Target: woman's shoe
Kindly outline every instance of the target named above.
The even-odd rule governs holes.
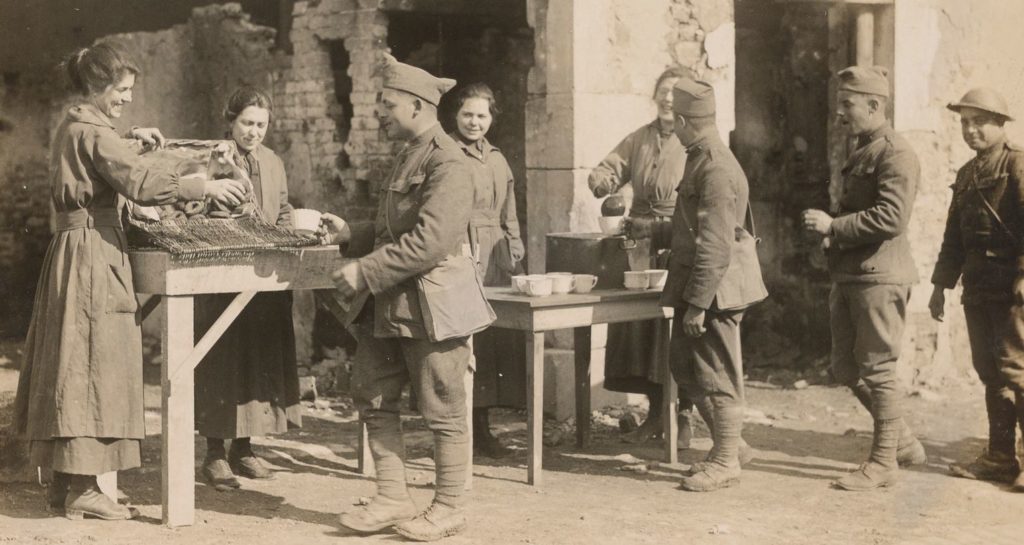
[[[100,491],[96,482],[95,476],[87,475],[72,475],[64,506],[64,517],[73,520],[83,520],[86,516],[106,520],[127,520],[137,516],[137,511],[126,506],[121,505],[112,500]]]

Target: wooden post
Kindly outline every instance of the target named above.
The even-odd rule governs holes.
[[[856,65],[861,66],[874,66],[874,13],[871,7],[865,6],[860,8],[856,15],[856,35],[855,39],[856,57]]]
[[[541,472],[542,466],[543,431],[544,358],[544,332],[528,332],[526,336],[527,401],[528,417],[527,423],[528,445],[528,483],[535,486],[540,486],[542,482]]]
[[[576,444],[578,448],[585,448],[589,443],[591,434],[590,419],[591,402],[590,395],[591,382],[590,371],[592,343],[591,326],[574,328],[575,394],[576,424]]]
[[[163,305],[164,315],[162,379],[162,459],[162,480],[163,522],[169,526],[193,525],[194,521],[195,484],[194,477],[194,398],[192,369],[181,369],[193,348],[194,338],[193,323],[194,299],[190,296],[167,296]]]
[[[678,388],[671,370],[671,349],[666,354],[665,374],[663,378],[663,405],[662,409],[663,419],[663,433],[666,462],[673,464],[678,462],[677,442],[678,438]],[[669,347],[671,339],[672,320],[666,318],[663,322],[662,334],[663,338],[659,340]]]

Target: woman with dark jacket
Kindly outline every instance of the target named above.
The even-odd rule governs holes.
[[[284,432],[302,424],[290,291],[257,293],[197,367],[195,377],[196,428],[206,440],[208,449],[201,473],[218,489],[237,488],[241,485],[235,475],[256,479],[271,479],[273,474],[253,452],[250,438]],[[249,86],[238,89],[228,100],[225,115],[239,165],[251,180],[257,211],[267,222],[292,229],[291,206],[288,201],[287,181],[282,161],[274,152],[262,144],[271,120],[273,105],[271,98],[261,90]],[[208,329],[233,299],[234,293],[197,298],[195,328],[197,339]],[[230,451],[225,451],[225,440],[231,440]]]
[[[32,465],[53,470],[48,496],[49,508],[75,520],[88,516],[111,520],[133,518],[135,511],[118,504],[99,491],[96,475],[140,466],[140,441],[144,437],[141,330],[136,314],[137,304],[120,216],[125,200],[148,205],[209,198],[234,207],[245,193],[240,181],[179,178],[175,172],[146,169],[139,161],[137,153],[123,143],[113,124],[130,101],[139,69],[123,50],[107,42],[75,52],[66,63],[67,75],[84,100],[69,111],[55,133],[50,160],[50,193],[56,216],[56,232],[48,247],[37,288],[15,405],[15,426],[29,440]],[[159,130],[133,128],[129,136],[160,146],[164,140]]]

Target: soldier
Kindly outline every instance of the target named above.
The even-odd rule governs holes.
[[[839,71],[838,121],[858,142],[842,170],[843,190],[835,219],[822,210],[805,210],[802,215],[805,229],[825,236],[822,246],[827,249],[832,287],[829,300],[832,340],[832,371],[837,381],[850,387],[874,418],[873,443],[868,461],[833,484],[842,489],[858,491],[891,485],[897,477],[898,466],[926,462],[924,449],[903,420],[900,405],[901,394],[895,373],[911,286],[919,280],[906,233],[916,192],[920,169],[918,159],[908,143],[889,126],[885,113],[890,90],[886,68],[856,66]]]
[[[384,86],[378,102],[380,125],[391,139],[406,141],[389,178],[383,183],[376,222],[348,225],[335,215],[325,214],[322,220],[323,237],[341,244],[345,256],[358,257],[333,273],[335,284],[345,297],[354,298],[349,314],[358,344],[353,371],[353,395],[363,423],[367,426],[369,445],[376,468],[377,494],[371,502],[341,515],[341,525],[363,533],[379,532],[393,525],[398,533],[413,540],[430,541],[462,532],[468,524],[461,506],[468,458],[468,433],[464,379],[471,358],[467,331],[446,340],[437,340],[429,315],[462,320],[468,309],[485,305],[473,261],[463,254],[474,192],[471,175],[460,147],[443,131],[437,120],[437,105],[442,94],[456,84],[454,80],[438,78],[386,55]],[[403,387],[410,382],[417,397],[420,411],[434,436],[436,481],[433,505],[419,514],[407,490],[399,404]],[[452,288],[444,309],[432,307],[436,300],[420,286],[420,279],[429,275],[434,284]],[[468,278],[471,286],[456,283]],[[467,324],[454,323],[455,330]]]
[[[676,323],[670,344],[671,369],[676,380],[697,404],[710,406],[713,447],[706,461],[695,464],[681,482],[682,489],[692,491],[710,491],[738,484],[740,469],[739,454],[743,413],[743,378],[739,330],[744,310],[767,296],[751,233],[742,226],[753,227],[748,200],[748,182],[736,159],[720,139],[717,130],[713,89],[708,83],[682,78],[673,87],[674,133],[687,150],[687,161],[677,195],[672,221],[631,221],[626,225],[631,238],[651,237],[652,249],[672,247],[668,277],[661,300],[661,305],[674,307]]]
[[[935,287],[928,305],[933,318],[939,321],[943,318],[945,298],[944,290],[953,288],[962,275],[963,281],[962,299],[974,366],[985,387],[985,398],[989,427],[988,449],[972,462],[950,464],[951,473],[960,477],[1014,483],[1014,490],[1024,491],[1024,479],[1015,456],[1015,429],[1018,419],[1024,430],[1024,331],[1021,305],[1024,300],[1023,254],[1024,222],[1024,155],[1021,148],[1007,141],[1004,124],[1013,119],[1002,96],[990,89],[978,88],[967,92],[960,101],[947,107],[960,114],[963,139],[977,154],[958,171],[940,253],[931,280]]]

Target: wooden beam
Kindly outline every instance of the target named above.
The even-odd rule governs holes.
[[[194,524],[195,489],[194,444],[194,407],[193,374],[191,368],[183,368],[186,358],[193,348],[194,299],[190,296],[167,297],[163,307],[164,319],[162,377],[162,492],[163,522],[169,526],[185,526]]]
[[[187,372],[191,374],[194,370],[217,341],[255,295],[256,291],[239,292],[195,346],[185,361],[178,369],[178,373]],[[177,375],[171,379],[172,383]]]
[[[526,24],[526,0],[381,0],[380,9],[384,11],[399,12],[407,12],[430,15],[449,16],[469,16],[489,18],[509,23]]]

